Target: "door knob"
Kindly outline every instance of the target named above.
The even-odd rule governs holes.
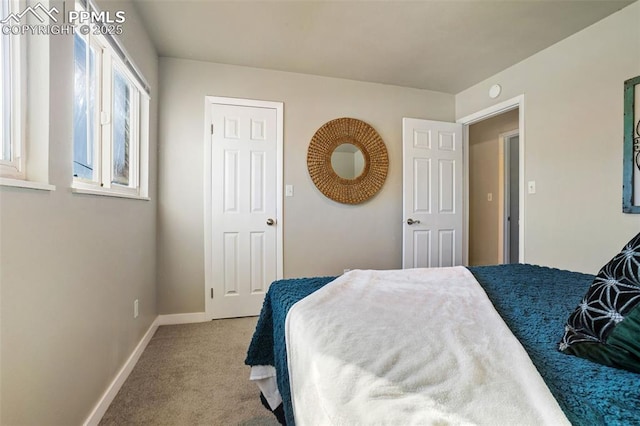
[[[413,220],[412,218],[408,218],[410,219],[407,219],[407,224],[409,225],[418,224],[421,222],[418,220]]]
[[[273,219],[271,218],[268,218],[266,222],[266,223],[268,226],[272,226],[277,222]]]

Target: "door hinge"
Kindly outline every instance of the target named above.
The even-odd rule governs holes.
[[[213,300],[214,295],[214,291],[212,287],[211,289],[210,293],[211,291],[211,296],[210,296]]]
[[[214,132],[214,126],[215,125],[211,124],[211,133],[213,136]]]

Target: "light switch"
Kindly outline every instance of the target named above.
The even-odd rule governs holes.
[[[493,197],[493,194],[492,193],[488,193],[487,196],[487,201],[491,202]]]
[[[285,188],[285,196],[288,197],[292,197],[294,192],[294,190],[293,185],[286,185]]]
[[[534,181],[529,181],[528,184],[528,193],[531,194],[535,194],[536,192],[536,182]]]

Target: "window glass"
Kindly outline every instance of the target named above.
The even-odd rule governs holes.
[[[74,161],[73,172],[75,177],[92,180],[94,175],[93,158],[93,146],[95,131],[95,81],[95,55],[91,55],[91,59],[88,61],[87,42],[81,37],[76,34],[74,49],[74,80],[75,78],[73,131],[74,143]],[[93,86],[93,90],[89,89]]]
[[[131,141],[131,98],[132,92],[130,84],[125,76],[116,68],[114,68],[113,113],[113,183],[129,186],[130,153]]]
[[[97,55],[93,46],[90,46],[89,53],[89,64],[88,87],[87,100],[88,98],[87,111],[87,130],[88,134],[87,139],[87,164],[93,167],[94,161],[94,156],[93,152],[95,148],[97,139],[96,131],[98,130],[97,124],[98,104],[99,101],[98,96],[97,65]]]

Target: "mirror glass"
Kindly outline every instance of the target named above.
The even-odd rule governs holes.
[[[348,143],[343,143],[334,150],[331,156],[331,164],[333,169],[338,176],[344,179],[355,179],[364,171],[364,157],[362,151],[355,145]]]

